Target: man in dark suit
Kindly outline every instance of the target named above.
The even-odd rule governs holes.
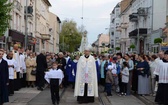
[[[36,72],[36,77],[37,89],[42,91],[44,88],[45,81],[44,78],[44,72],[45,72],[47,68],[47,64],[46,59],[45,52],[43,49],[42,51],[37,57],[36,61],[37,65]]]

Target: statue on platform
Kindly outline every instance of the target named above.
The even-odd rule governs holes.
[[[87,46],[88,46],[87,31],[84,31],[82,35],[82,37],[81,44],[79,50],[80,52],[84,52],[84,48]]]

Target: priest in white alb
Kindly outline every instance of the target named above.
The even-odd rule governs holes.
[[[78,62],[77,67],[76,79],[75,86],[75,90],[74,94],[76,98],[77,96],[77,100],[79,104],[84,103],[92,103],[94,102],[94,98],[97,97],[98,97],[98,89],[97,74],[95,62],[95,58],[91,55],[90,56],[91,46],[87,46],[86,48],[85,46],[84,54],[85,55],[81,56]]]

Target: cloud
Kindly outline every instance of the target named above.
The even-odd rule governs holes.
[[[122,0],[83,0],[84,4],[84,9],[83,14],[84,18],[83,22],[88,32],[88,37],[89,43],[90,43],[94,42],[97,38],[98,34],[105,32],[107,33],[107,31],[105,31],[105,28],[109,27],[110,21],[110,14],[116,4]],[[52,6],[49,10],[59,16],[61,20],[68,19],[72,19],[77,22],[77,23],[79,27],[82,23],[81,16],[82,18],[82,0],[48,0],[51,2]]]

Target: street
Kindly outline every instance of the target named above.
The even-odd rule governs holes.
[[[15,92],[14,96],[10,96],[10,102],[8,103],[3,104],[6,105],[52,105],[52,103],[50,97],[50,92],[49,88],[47,88],[43,91],[39,91],[35,89],[37,88],[24,88],[19,91]],[[95,103],[89,105],[149,105],[151,103],[146,104],[144,103],[140,100],[134,96],[132,95],[123,97],[116,95],[118,94],[113,93],[113,96],[108,97],[105,95],[107,94],[101,91],[103,90],[99,89],[99,98],[95,98]],[[74,90],[69,87],[70,88],[66,88],[64,92],[64,89],[60,89],[61,100],[60,101],[60,105],[78,105],[77,100],[76,102],[76,97],[74,97],[73,91]],[[81,104],[84,105],[86,105],[85,104]],[[63,91],[63,95],[62,93]],[[87,105],[89,104],[86,104]]]

